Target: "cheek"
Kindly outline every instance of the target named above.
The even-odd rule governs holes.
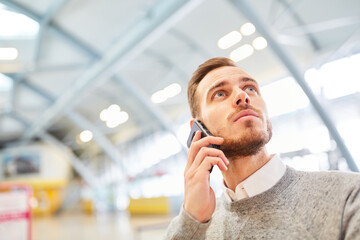
[[[254,100],[252,105],[260,111],[261,111],[263,119],[268,119],[268,113],[266,105],[263,99],[261,97],[260,99]]]
[[[226,119],[226,115],[224,111],[221,107],[216,107],[218,108],[206,108],[206,114],[204,110],[203,115],[203,121],[205,124],[209,129],[209,130],[214,129],[218,129],[221,125],[222,127],[224,119]]]
[[[270,120],[266,111],[266,108],[265,110],[262,114],[262,119],[263,119],[262,121],[263,129],[266,130],[269,128]]]

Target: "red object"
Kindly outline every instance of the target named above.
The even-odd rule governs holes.
[[[16,228],[15,230],[21,230],[21,220],[24,220],[26,223],[27,234],[24,234],[28,237],[23,240],[31,240],[32,236],[32,219],[30,201],[32,193],[31,187],[27,186],[29,185],[14,183],[0,183],[0,202],[2,206],[0,206],[0,224],[9,224],[9,229],[6,231],[11,231],[15,229],[12,228]],[[5,234],[9,235],[9,232],[5,233],[0,233],[0,236]],[[11,240],[11,234],[8,238]]]

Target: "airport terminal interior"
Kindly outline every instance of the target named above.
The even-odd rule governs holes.
[[[179,213],[184,197],[184,172],[187,156],[191,116],[187,98],[187,84],[196,68],[211,57],[228,57],[253,77],[261,87],[261,93],[266,102],[273,129],[273,137],[266,147],[269,153],[279,155],[285,164],[299,170],[310,171],[336,170],[358,172],[360,167],[359,135],[360,129],[360,0],[100,0],[0,0],[0,240],[122,239],[127,240],[162,239],[171,219]],[[209,181],[216,195],[220,197],[224,188],[221,171],[215,166]]]

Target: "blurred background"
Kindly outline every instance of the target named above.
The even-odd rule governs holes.
[[[278,153],[285,163],[297,169],[313,171],[326,170],[357,171],[360,163],[359,135],[360,129],[360,0],[129,0],[0,0],[0,239],[12,240],[17,239],[98,239],[106,237],[113,239],[160,239],[172,217],[178,213],[183,199],[183,172],[186,161],[186,141],[190,130],[189,122],[191,118],[186,95],[187,83],[197,66],[211,57],[222,56],[231,58],[260,83],[273,125],[273,137],[268,146],[269,153]],[[222,175],[215,167],[211,177],[211,184],[218,196],[222,191]]]

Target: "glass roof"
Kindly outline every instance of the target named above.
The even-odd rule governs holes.
[[[39,24],[35,21],[27,16],[13,11],[0,3],[0,39],[22,39],[33,38],[37,35],[39,28]]]

